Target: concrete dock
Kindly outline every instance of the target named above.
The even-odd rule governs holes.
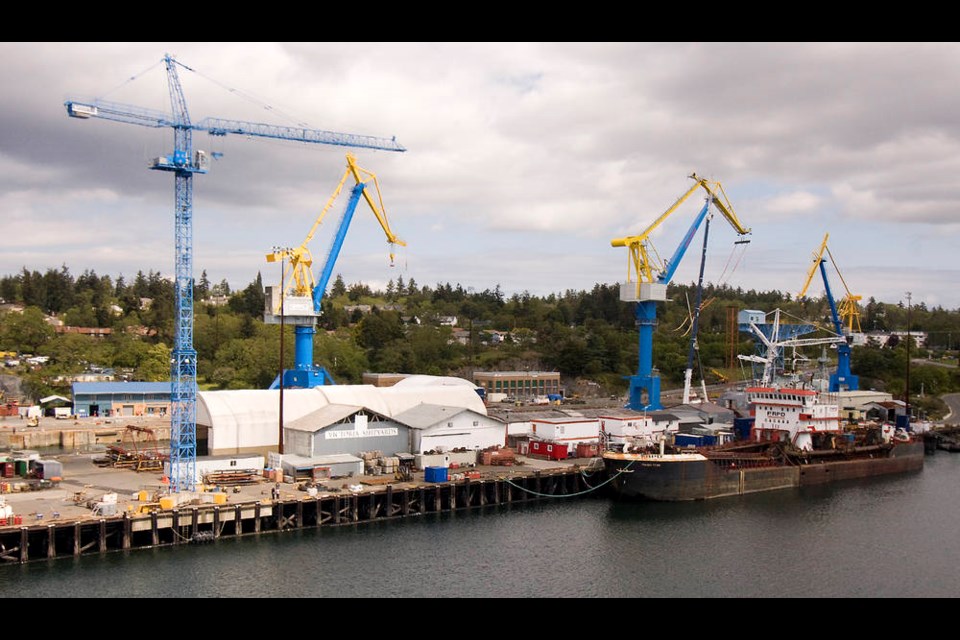
[[[96,453],[68,453],[52,456],[63,464],[63,479],[52,489],[1,494],[14,513],[0,529],[0,561],[15,563],[153,547],[213,541],[225,537],[262,534],[317,527],[355,525],[374,521],[477,508],[499,508],[503,505],[559,498],[574,499],[595,493],[594,488],[602,482],[602,471],[589,459],[558,462],[519,457],[517,466],[479,466],[465,469],[471,476],[445,482],[424,482],[423,472],[415,472],[408,483],[381,476],[365,476],[317,482],[314,496],[297,483],[281,483],[278,499],[272,495],[276,484],[265,479],[252,484],[226,488],[217,495],[205,491],[172,508],[162,509],[152,499],[166,489],[160,472],[138,472],[127,469],[101,468],[93,463]],[[86,506],[113,492],[117,497],[116,515],[100,516]]]

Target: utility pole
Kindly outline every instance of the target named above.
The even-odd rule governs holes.
[[[282,456],[284,453],[284,434],[283,430],[284,422],[284,378],[283,374],[284,368],[284,338],[285,326],[284,317],[285,263],[285,259],[291,250],[289,247],[274,247],[273,252],[280,255],[281,274],[280,297],[280,325],[279,370],[281,374],[279,378],[279,410],[278,433],[278,454]]]
[[[906,383],[905,396],[906,412],[908,424],[911,416],[910,395],[910,349],[911,337],[910,333],[911,327],[911,311],[912,307],[911,303],[912,295],[909,291],[906,294],[908,303],[907,326],[907,339],[906,354],[907,358],[906,375]]]

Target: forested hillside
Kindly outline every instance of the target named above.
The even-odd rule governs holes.
[[[359,383],[364,371],[470,376],[473,370],[558,370],[571,390],[578,379],[598,384],[601,393],[622,394],[626,387],[623,377],[636,371],[638,345],[632,305],[619,300],[619,284],[597,284],[589,291],[565,291],[538,297],[527,292],[505,295],[497,284],[480,292],[447,282],[421,286],[412,278],[391,280],[382,291],[337,277],[323,302],[323,313],[315,342],[315,362],[324,365],[340,383]],[[99,275],[89,269],[75,278],[66,265],[43,273],[26,269],[0,278],[0,350],[9,354],[49,356],[42,366],[21,361],[3,372],[22,376],[24,392],[34,398],[51,393],[69,393],[68,376],[95,369],[114,369],[119,379],[168,380],[173,324],[173,286],[157,272],[138,273],[131,279]],[[263,324],[263,285],[259,273],[245,288],[233,292],[225,280],[212,285],[204,271],[195,284],[195,346],[199,356],[198,379],[202,388],[266,388],[279,368],[279,326]],[[960,332],[960,311],[870,300],[861,308],[863,331],[907,331],[927,332],[925,349],[912,345],[911,357],[930,358],[931,366],[914,365],[909,380],[915,405],[924,396],[960,389],[960,377],[952,359]],[[728,309],[781,310],[787,322],[811,322],[829,328],[829,307],[824,299],[793,300],[787,293],[706,286],[700,319],[698,376],[701,369],[708,382],[740,379],[748,373],[729,365]],[[654,362],[667,389],[682,382],[690,342],[688,309],[696,298],[694,285],[669,285],[667,303],[660,306],[654,342]],[[853,366],[863,388],[878,387],[902,397],[906,381],[906,340],[893,340],[891,348],[854,347]],[[750,335],[736,334],[735,352],[745,354],[755,349]],[[57,332],[51,319],[69,327],[98,328],[104,334]],[[286,349],[286,366],[292,366],[293,349]],[[821,353],[815,349],[807,354],[814,361]],[[292,345],[292,327],[285,338]]]

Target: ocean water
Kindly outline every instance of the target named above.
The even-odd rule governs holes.
[[[0,596],[9,597],[244,597],[379,598],[546,597],[956,597],[960,592],[960,454],[939,453],[927,457],[922,472],[694,503],[635,503],[597,496],[429,515],[408,519],[222,540],[212,544],[140,550],[0,567]]]

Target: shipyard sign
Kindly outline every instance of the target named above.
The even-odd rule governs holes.
[[[349,439],[379,437],[389,437],[399,435],[399,429],[394,427],[392,428],[378,428],[349,431],[329,431],[325,433],[325,439],[329,440],[340,439]]]

